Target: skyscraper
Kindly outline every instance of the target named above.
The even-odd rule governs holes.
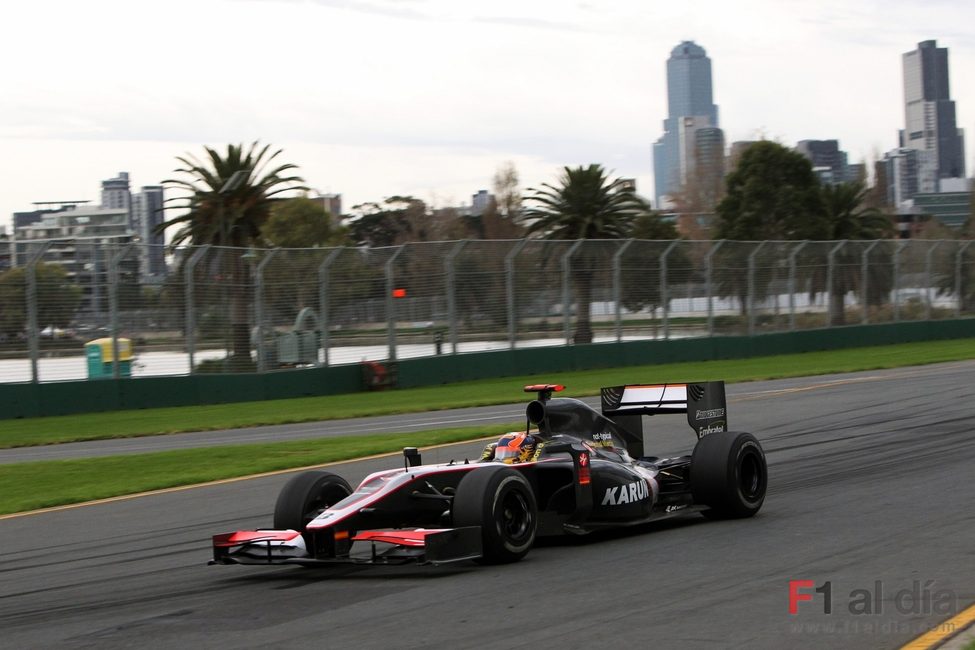
[[[164,220],[164,190],[162,186],[155,185],[142,187],[140,192],[131,196],[131,221],[133,230],[140,240],[139,254],[142,278],[154,277],[160,278],[166,274],[165,253],[164,249],[165,241],[163,233],[158,231],[158,227]]]
[[[131,199],[129,181],[129,174],[126,172],[120,172],[116,178],[109,179],[102,181],[101,202],[101,207],[113,209],[130,209],[131,205]]]
[[[695,171],[693,161],[689,160],[687,154],[693,148],[681,145],[681,128],[685,123],[683,118],[692,118],[695,129],[718,128],[718,109],[713,100],[711,62],[703,48],[691,41],[684,41],[674,48],[666,63],[667,71],[668,114],[664,122],[664,133],[654,146],[655,197],[658,207],[665,196],[673,196]]]
[[[482,189],[472,196],[471,214],[477,216],[483,215],[490,205],[495,199],[493,195],[486,190]]]
[[[849,165],[847,153],[840,149],[838,140],[802,140],[797,143],[796,150],[810,160],[814,171],[823,184],[836,184],[855,181],[857,177],[853,175]]]
[[[905,128],[901,135],[901,147],[928,152],[935,167],[935,176],[938,180],[946,178],[960,178],[965,176],[964,144],[962,132],[957,128],[954,102],[950,98],[948,67],[948,48],[938,48],[935,40],[919,42],[917,49],[903,54],[905,117]]]

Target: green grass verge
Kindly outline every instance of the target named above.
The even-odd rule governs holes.
[[[601,387],[636,381],[697,381],[723,379],[729,382],[736,382],[888,368],[975,358],[975,339],[959,339],[743,359],[654,365],[503,378],[403,390],[269,401],[124,411],[3,421],[0,427],[0,448],[194,431],[222,429],[427,411],[452,408],[512,403],[521,399],[520,385],[542,381],[555,381],[567,385],[567,396],[595,395]]]
[[[484,427],[472,427],[420,432],[346,437],[275,443],[230,446],[97,458],[22,463],[0,466],[0,515],[148,491],[358,458],[400,450],[405,446],[428,446],[477,439],[518,426],[501,424]]]
[[[720,379],[739,381],[886,368],[975,358],[975,339],[968,339],[751,359],[692,363],[568,373],[553,377],[530,377],[474,382],[449,386],[386,392],[379,401],[374,394],[351,395],[243,404],[136,411],[7,422],[15,426],[33,425],[39,428],[20,430],[21,440],[53,442],[74,439],[90,439],[179,430],[232,427],[387,413],[407,412],[481,404],[508,403],[519,396],[518,384],[539,379],[557,379],[572,387],[571,395],[595,394],[601,386],[636,380],[665,381]],[[356,436],[276,443],[230,446],[89,459],[33,462],[0,466],[0,515],[129,494],[350,459],[400,450],[403,446],[428,446],[476,439],[518,426],[518,423],[407,433]],[[45,437],[41,434],[52,429],[70,431],[64,438]],[[9,429],[2,434],[5,439],[13,438]]]

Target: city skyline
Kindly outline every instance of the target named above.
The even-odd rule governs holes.
[[[854,164],[897,147],[897,130],[904,128],[902,55],[928,39],[949,50],[951,89],[960,128],[975,133],[975,88],[964,80],[975,64],[975,36],[954,26],[970,24],[975,8],[940,2],[793,3],[750,0],[733,6],[705,0],[691,8],[653,7],[631,0],[600,6],[546,2],[449,3],[443,0],[213,0],[132,6],[112,0],[72,3],[45,0],[6,8],[0,31],[0,54],[17,63],[0,70],[0,139],[7,154],[0,163],[0,224],[9,227],[12,212],[29,210],[33,201],[97,198],[98,182],[127,169],[135,186],[154,185],[171,176],[178,155],[258,139],[281,148],[315,190],[342,193],[346,207],[396,194],[412,194],[435,205],[468,202],[506,160],[515,162],[523,188],[554,180],[561,166],[598,162],[622,177],[637,179],[639,193],[654,196],[652,146],[667,115],[665,63],[673,46],[687,39],[703,45],[713,63],[714,103],[719,106],[727,143],[764,137],[793,146],[800,140],[838,140]],[[255,41],[256,53],[204,66],[210,53],[200,45],[223,33]],[[133,30],[137,12],[153,8],[153,31]],[[974,146],[965,156],[970,171]]]

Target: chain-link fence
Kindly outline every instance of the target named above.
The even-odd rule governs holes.
[[[203,246],[167,250],[168,275],[147,276],[147,259],[160,252],[141,244],[101,238],[20,242],[11,245],[12,268],[0,274],[0,381],[17,382],[221,372],[269,372],[284,368],[353,363],[521,347],[629,340],[735,335],[975,315],[975,248],[966,240],[789,241],[496,240],[413,243],[390,248],[238,249]]]

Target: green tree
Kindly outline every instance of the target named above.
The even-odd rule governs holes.
[[[335,232],[332,226],[332,217],[322,205],[306,197],[297,197],[277,202],[272,206],[270,215],[261,228],[263,239],[273,247],[290,248],[310,248],[324,245],[329,242]]]
[[[391,246],[412,241],[423,241],[427,239],[429,223],[427,206],[422,200],[409,196],[394,196],[386,198],[382,203],[369,202],[353,206],[353,210],[358,213],[349,223],[350,238],[358,245],[373,247]]]
[[[525,199],[528,205],[522,212],[522,217],[528,224],[528,234],[554,240],[599,239],[619,239],[629,236],[634,219],[646,206],[635,194],[630,185],[619,179],[611,180],[602,165],[592,164],[587,167],[563,168],[557,186],[545,183],[538,189],[528,188],[530,193]],[[586,259],[584,246],[573,264],[571,273],[576,302],[576,325],[574,343],[590,343],[592,339],[590,309],[593,271]]]
[[[264,267],[264,281],[267,288],[266,299],[278,318],[292,321],[303,307],[316,307],[318,300],[318,269],[324,259],[326,251],[310,249],[342,243],[344,233],[339,229],[333,228],[331,216],[320,203],[305,197],[297,197],[276,202],[272,207],[270,216],[262,227],[262,235],[268,245],[286,250],[277,251],[270,263]]]
[[[160,230],[179,226],[171,244],[209,245],[242,249],[260,241],[262,227],[268,219],[276,196],[289,190],[304,189],[301,178],[291,174],[296,165],[275,163],[282,150],[270,152],[270,145],[261,146],[256,141],[248,146],[229,144],[224,155],[212,148],[205,147],[206,156],[203,161],[190,154],[176,158],[183,165],[174,172],[182,176],[163,182],[179,194],[166,209],[184,209],[183,213],[161,224]],[[242,250],[220,254],[220,276],[231,283],[230,308],[231,371],[251,368],[248,308],[248,271]]]
[[[808,159],[800,153],[774,142],[763,140],[752,144],[743,151],[734,170],[727,176],[725,197],[717,204],[716,238],[741,241],[825,239],[828,235],[823,198],[818,180]],[[727,271],[720,276],[717,286],[718,295],[738,297],[743,317],[747,311],[749,289],[755,292],[754,298],[759,301],[767,292],[773,274],[763,274],[764,279],[748,286],[746,270],[751,247],[725,245],[716,256],[717,265]],[[764,267],[776,263],[762,254],[756,261]]]
[[[35,268],[37,295],[36,299],[38,328],[50,326],[61,328],[66,327],[72,320],[81,300],[83,290],[71,280],[61,265],[40,263]],[[24,267],[17,267],[4,272],[0,276],[0,333],[13,337],[25,331],[28,327],[26,290],[27,284],[26,271]]]
[[[782,145],[767,140],[752,144],[744,151],[735,170],[727,176],[725,197],[718,203],[717,238],[734,240],[783,240],[822,239],[826,234],[823,199],[818,180],[814,173],[810,162],[805,156]]]
[[[891,219],[875,207],[867,207],[870,190],[860,181],[823,186],[821,190],[825,214],[826,239],[837,241],[850,240],[871,240],[889,238],[895,233]],[[848,292],[856,290],[859,284],[860,252],[851,246],[844,246],[835,257],[830,293],[829,320],[831,325],[845,325],[844,297]],[[881,270],[886,268],[886,264],[873,264],[874,274],[867,280],[873,296],[885,295],[889,291],[891,282]]]
[[[629,249],[630,254],[624,254],[621,267],[622,305],[633,313],[648,309],[653,312],[664,303],[659,281],[660,257],[669,248],[670,242],[681,238],[673,222],[666,221],[659,212],[648,211],[635,218],[630,236],[635,240],[647,240],[635,242]],[[679,245],[670,251],[667,257],[666,283],[670,286],[688,281],[692,265],[684,246]]]
[[[649,240],[678,240],[680,236],[674,222],[665,220],[660,212],[654,211],[648,211],[641,214],[634,219],[630,237],[634,239]]]

